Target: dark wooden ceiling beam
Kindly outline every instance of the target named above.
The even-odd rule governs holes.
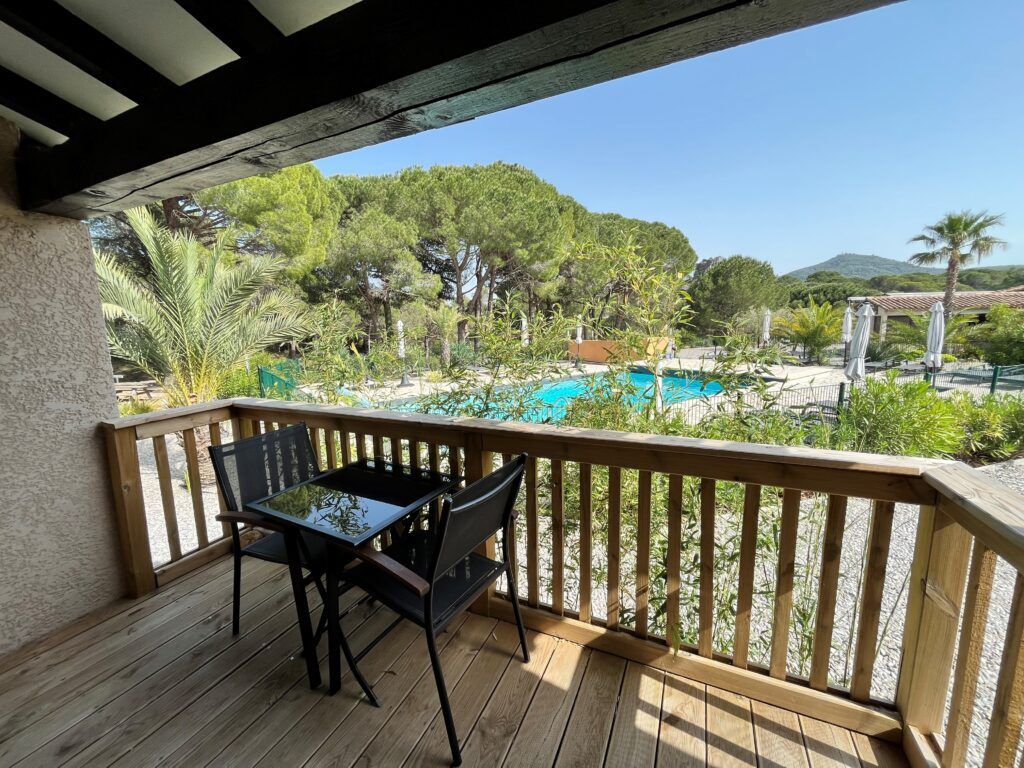
[[[184,85],[161,101],[112,118],[98,131],[42,153],[25,154],[18,168],[24,207],[78,218],[101,214],[460,121],[640,71],[887,4],[892,0],[568,0],[556,3],[501,4],[459,0],[408,3],[401,0],[366,0],[286,38],[268,52],[238,60]]]
[[[241,57],[245,57],[260,54],[283,40],[285,36],[247,0],[175,0],[179,5]]]
[[[53,0],[0,0],[0,20],[7,24],[98,80],[139,104],[151,101],[175,86],[173,82]]]
[[[0,67],[0,103],[12,110],[32,120],[69,137],[73,137],[87,130],[94,129],[102,123],[99,119],[87,112],[67,102],[45,89],[6,68]]]

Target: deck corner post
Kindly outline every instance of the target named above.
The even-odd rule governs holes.
[[[156,590],[156,578],[152,563],[135,432],[134,428],[117,429],[111,425],[104,428],[111,482],[111,487],[119,536],[126,591],[130,597],[141,597]]]

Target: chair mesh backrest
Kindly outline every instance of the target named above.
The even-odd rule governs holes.
[[[302,482],[319,474],[318,463],[305,425],[301,423],[231,443],[210,447],[210,454],[217,480],[228,508],[235,511],[242,511],[246,504]]]
[[[499,530],[508,530],[515,511],[515,503],[521,483],[527,457],[524,453],[499,469],[453,495],[446,505],[446,513],[443,517],[439,533],[439,542],[433,574],[434,578],[448,571]]]

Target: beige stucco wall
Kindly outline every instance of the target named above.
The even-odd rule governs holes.
[[[117,413],[88,234],[83,223],[50,216],[20,213],[15,203],[13,155],[18,136],[13,126],[0,118],[0,652],[17,647],[117,598],[122,592],[116,533],[111,510],[104,446],[96,423]]]

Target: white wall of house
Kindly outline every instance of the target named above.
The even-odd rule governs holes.
[[[116,405],[88,233],[84,223],[46,215],[21,213],[16,204],[14,154],[18,141],[17,128],[0,118],[0,653],[27,643],[122,595],[122,578],[104,446],[97,422],[116,414]]]

